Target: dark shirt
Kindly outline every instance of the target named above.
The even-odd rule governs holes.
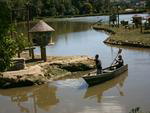
[[[102,62],[98,59],[95,59],[96,67],[96,68],[101,69],[102,68],[101,63]]]
[[[118,65],[115,67],[119,68],[124,65],[124,63],[123,59],[118,59],[116,63]]]

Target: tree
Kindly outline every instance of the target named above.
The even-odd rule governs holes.
[[[28,37],[25,37],[23,33],[19,33],[15,31],[12,33],[16,34],[14,35],[14,39],[16,44],[16,52],[18,53],[18,57],[20,57],[20,54],[25,48],[30,46],[28,41],[27,38]]]
[[[10,12],[8,6],[6,2],[0,2],[0,16],[1,14],[0,23],[0,71],[4,71],[10,67],[11,65],[11,61],[12,57],[16,54],[16,45],[14,39],[13,41],[9,35],[8,36],[10,24]]]
[[[68,15],[85,14],[95,13],[108,12],[110,9],[110,0],[6,0],[9,1],[10,5],[15,8],[20,8],[24,7],[27,2],[30,1],[32,7],[32,11],[31,11],[34,16],[52,16],[63,16]],[[18,15],[18,16],[21,15],[20,17],[21,17],[22,17],[21,13],[21,11]],[[134,0],[133,0],[131,1],[136,1]]]
[[[90,4],[92,3],[84,3],[82,9],[82,13],[84,14],[88,14],[92,13],[93,9],[92,5]]]
[[[97,0],[94,5],[96,12],[97,13],[103,12],[102,11],[102,7],[103,3],[102,0]]]
[[[147,0],[146,3],[146,7],[149,11],[150,9],[150,0]]]
[[[62,2],[59,6],[58,11],[59,15],[64,15],[65,11],[66,11],[65,6]]]

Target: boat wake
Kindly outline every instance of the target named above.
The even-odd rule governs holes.
[[[66,87],[70,88],[83,89],[87,88],[88,86],[84,80],[82,79],[68,79],[64,80],[59,80],[52,83],[54,85],[58,87],[59,88],[66,88]]]

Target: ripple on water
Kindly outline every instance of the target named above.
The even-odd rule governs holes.
[[[67,87],[71,88],[75,88],[80,90],[81,89],[86,89],[88,86],[86,82],[82,79],[65,79],[67,80],[63,80],[53,81],[55,82],[51,83],[59,88],[69,88]]]

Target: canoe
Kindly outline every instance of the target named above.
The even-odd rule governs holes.
[[[102,74],[98,74],[98,76],[96,73],[84,76],[85,77],[82,77],[86,82],[89,86],[89,87],[92,86],[102,83],[103,83],[114,78],[118,76],[122,73],[128,70],[128,65],[127,64],[119,68],[115,69],[113,69],[110,67],[103,69],[103,73]]]
[[[121,75],[122,76],[115,77],[115,78],[108,81],[103,84],[101,84],[94,86],[94,89],[93,87],[87,88],[86,92],[85,93],[83,98],[85,99],[89,98],[89,99],[93,97],[97,98],[97,102],[100,102],[103,95],[105,91],[109,90],[110,89],[115,87],[117,89],[117,93],[118,91],[121,97],[122,96],[124,95],[123,87],[125,83],[125,79],[126,80],[128,76],[128,72],[126,70],[126,72]]]

